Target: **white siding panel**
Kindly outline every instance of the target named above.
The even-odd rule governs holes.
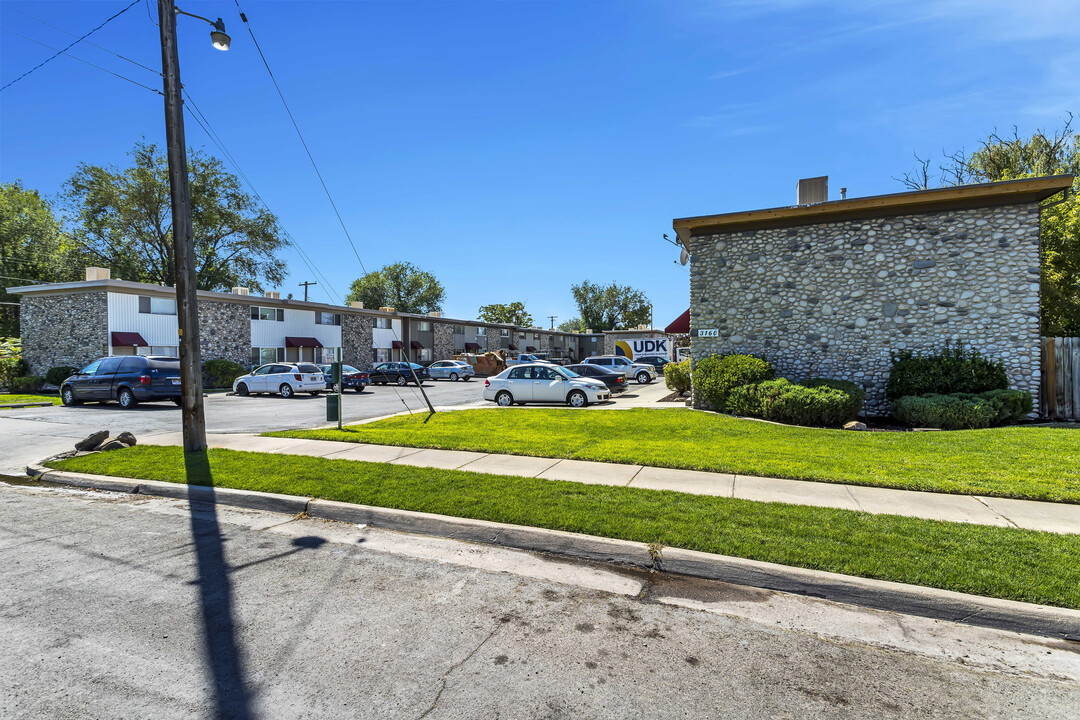
[[[176,315],[160,315],[139,313],[138,295],[108,292],[107,296],[108,310],[108,332],[138,332],[150,346],[176,346],[178,342],[178,323]]]
[[[392,341],[401,339],[401,320],[397,319],[392,319],[391,324],[393,329],[384,329],[374,328],[372,342],[374,348],[392,348]]]
[[[285,309],[283,322],[267,320],[251,320],[252,345],[256,347],[285,347],[285,337],[315,337],[326,347],[341,347],[341,327],[332,325],[316,325],[315,320],[315,312],[307,310]]]

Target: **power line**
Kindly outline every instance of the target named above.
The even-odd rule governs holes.
[[[315,161],[306,141],[276,79],[245,15],[239,5],[238,0],[234,0],[241,19],[248,31],[267,71],[282,102],[329,201],[363,271],[367,273],[366,268],[362,260],[332,196]]]
[[[57,54],[61,54],[100,70],[109,74],[160,95],[164,95],[161,91],[103,67],[95,64],[77,56],[72,55],[64,50],[59,50]],[[2,28],[6,31],[47,48],[56,50],[56,48],[45,43],[12,30],[8,28]]]
[[[57,51],[56,53],[0,88],[0,92],[8,88],[20,80],[26,77],[59,56],[78,43],[124,13],[141,0],[133,0],[130,4],[104,21],[99,25],[77,39],[61,50]]]

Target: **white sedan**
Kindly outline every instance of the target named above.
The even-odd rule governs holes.
[[[280,394],[284,398],[292,397],[298,392],[309,392],[312,396],[326,390],[326,382],[324,374],[316,365],[305,363],[294,364],[284,363],[274,363],[261,366],[248,375],[241,376],[234,381],[233,390],[235,394],[243,396],[258,393]]]
[[[593,379],[579,376],[572,372],[546,363],[531,363],[513,366],[486,380],[483,395],[485,400],[493,401],[502,406],[535,402],[565,403],[575,407],[584,407],[591,403],[602,402],[610,400],[610,392],[604,384]]]

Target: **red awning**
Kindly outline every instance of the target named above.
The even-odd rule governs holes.
[[[466,342],[464,346],[466,350],[480,350],[481,348],[479,344],[477,343]]]
[[[111,332],[111,343],[114,347],[125,346],[131,346],[148,347],[148,344],[139,333],[133,332]]]
[[[320,348],[325,347],[318,339],[311,337],[286,337],[286,347]]]
[[[404,345],[402,341],[401,341],[396,340],[392,341],[392,349],[397,349],[399,350],[404,348]]]
[[[517,351],[518,350],[517,346],[513,344],[509,344],[508,349],[513,351]]]
[[[410,348],[413,350],[418,350],[425,349],[422,343],[414,340],[410,342]]]
[[[665,328],[665,332],[671,334],[688,334],[690,331],[690,310],[688,309],[674,321]]]
[[[536,352],[536,348],[535,347],[530,345],[531,346],[526,346],[526,352]]]

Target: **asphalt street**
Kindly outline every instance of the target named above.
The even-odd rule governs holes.
[[[61,406],[0,410],[0,473],[22,474],[27,464],[72,448],[74,442],[97,430],[106,429],[116,433],[128,430],[137,436],[180,431],[180,410],[171,403],[146,403],[125,411],[116,403],[93,403],[69,408]],[[327,425],[325,396],[298,395],[289,399],[266,395],[242,397],[213,392],[205,397],[205,413],[208,432],[226,433],[267,431]],[[350,422],[407,411],[426,412],[426,406],[416,387],[377,386],[366,389],[363,393],[347,392],[343,395],[343,421]],[[484,382],[480,379],[467,382],[433,381],[424,384],[434,406],[443,407],[494,406],[481,400]]]
[[[1080,702],[1080,653],[1056,641],[841,606],[809,598],[575,563],[510,550],[252,511],[186,505],[181,501],[78,491],[0,485],[0,718],[642,718],[1075,718]]]

